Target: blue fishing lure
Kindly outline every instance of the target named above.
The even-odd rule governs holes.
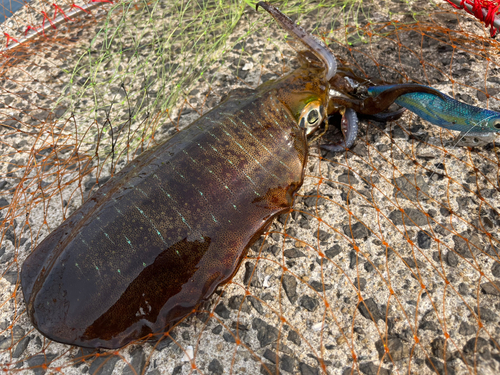
[[[500,132],[500,113],[494,111],[473,106],[456,100],[442,93],[443,98],[429,93],[414,92],[402,95],[395,100],[395,103],[413,112],[423,119],[433,124],[447,129],[459,131],[468,136],[475,135],[483,135],[486,133]],[[368,95],[373,97],[377,96],[383,92],[392,88],[398,85],[384,85],[378,86],[368,87]],[[422,86],[424,89],[428,86]]]

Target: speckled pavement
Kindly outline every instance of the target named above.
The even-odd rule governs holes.
[[[332,154],[311,146],[304,183],[290,213],[279,216],[270,229],[252,246],[234,278],[168,334],[155,336],[116,351],[81,349],[48,341],[34,329],[26,314],[17,274],[24,259],[48,233],[81,204],[110,174],[108,155],[112,143],[102,130],[108,115],[118,124],[128,121],[128,106],[109,108],[109,103],[121,101],[147,86],[149,101],[175,88],[175,72],[167,87],[159,87],[147,70],[133,79],[126,77],[123,85],[109,84],[95,112],[91,89],[77,101],[73,95],[79,87],[85,87],[88,71],[82,68],[70,85],[61,70],[72,71],[103,21],[98,20],[89,27],[75,27],[70,49],[66,43],[53,43],[47,52],[29,55],[30,49],[20,49],[10,62],[0,86],[0,219],[5,227],[0,238],[0,365],[6,373],[123,374],[332,374],[496,374],[500,372],[500,300],[499,225],[500,154],[495,142],[479,148],[454,147],[454,133],[435,127],[408,113],[396,122],[385,124],[364,120],[357,143],[349,152]],[[422,29],[401,29],[399,44],[378,35],[361,43],[358,36],[329,16],[339,10],[313,11],[299,18],[306,29],[335,30],[329,46],[338,57],[369,76],[395,82],[405,78],[430,85],[467,103],[499,110],[500,76],[497,42],[483,37],[481,51],[472,35],[488,35],[471,19],[459,19],[429,3],[384,1],[374,5],[366,4],[357,21],[384,21],[422,22]],[[155,129],[155,139],[144,138],[126,153],[116,152],[116,169],[122,168],[128,158],[190,124],[203,111],[213,108],[232,88],[255,86],[297,67],[295,52],[269,17],[248,7],[227,41],[228,53],[197,82],[191,82],[173,109],[156,117],[142,113],[129,123],[137,139],[145,123]],[[114,67],[111,63],[99,71],[103,82]],[[72,136],[75,126],[82,137],[76,151]],[[123,22],[135,22],[143,14],[141,9]],[[396,26],[388,24],[377,32],[390,34]],[[145,43],[141,59],[153,53]],[[172,56],[175,65],[187,57]],[[166,12],[161,22],[173,22]],[[110,45],[110,54],[123,46]]]

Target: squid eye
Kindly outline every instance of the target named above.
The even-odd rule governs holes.
[[[320,115],[319,110],[315,108],[314,107],[307,115],[307,121],[309,125],[314,125],[319,121]]]
[[[303,109],[300,116],[299,121],[299,127],[305,129],[307,135],[311,134],[318,128],[322,121],[324,112],[324,108],[319,100],[318,101],[314,101],[307,104]]]
[[[500,131],[500,120],[496,120],[493,124],[493,126],[495,129],[499,129]]]

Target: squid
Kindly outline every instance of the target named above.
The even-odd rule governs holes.
[[[254,90],[234,90],[217,106],[171,138],[142,153],[111,178],[58,227],[39,243],[22,265],[21,283],[27,314],[35,327],[50,340],[82,347],[116,349],[140,339],[150,339],[167,332],[189,316],[223,284],[228,282],[238,270],[249,248],[269,227],[275,218],[292,207],[296,193],[303,183],[309,148],[314,140],[309,140],[333,112],[341,112],[345,139],[330,147],[350,147],[356,138],[357,113],[384,118],[400,114],[381,114],[395,101],[408,94],[419,93],[448,100],[444,95],[431,88],[413,84],[397,85],[370,91],[368,97],[360,98],[354,90],[348,69],[338,68],[335,56],[323,45],[271,5],[261,1],[258,5],[270,13],[282,27],[303,43],[314,58],[305,60],[300,68],[276,80],[265,82]],[[331,95],[332,88],[343,95]]]

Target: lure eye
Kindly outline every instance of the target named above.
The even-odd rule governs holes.
[[[315,101],[306,105],[302,111],[301,116],[299,120],[299,126],[306,129],[306,134],[308,135],[314,132],[321,123],[323,118],[324,109],[322,105],[321,105],[319,101]]]
[[[495,120],[492,125],[493,127],[494,128],[500,130],[500,120]]]

